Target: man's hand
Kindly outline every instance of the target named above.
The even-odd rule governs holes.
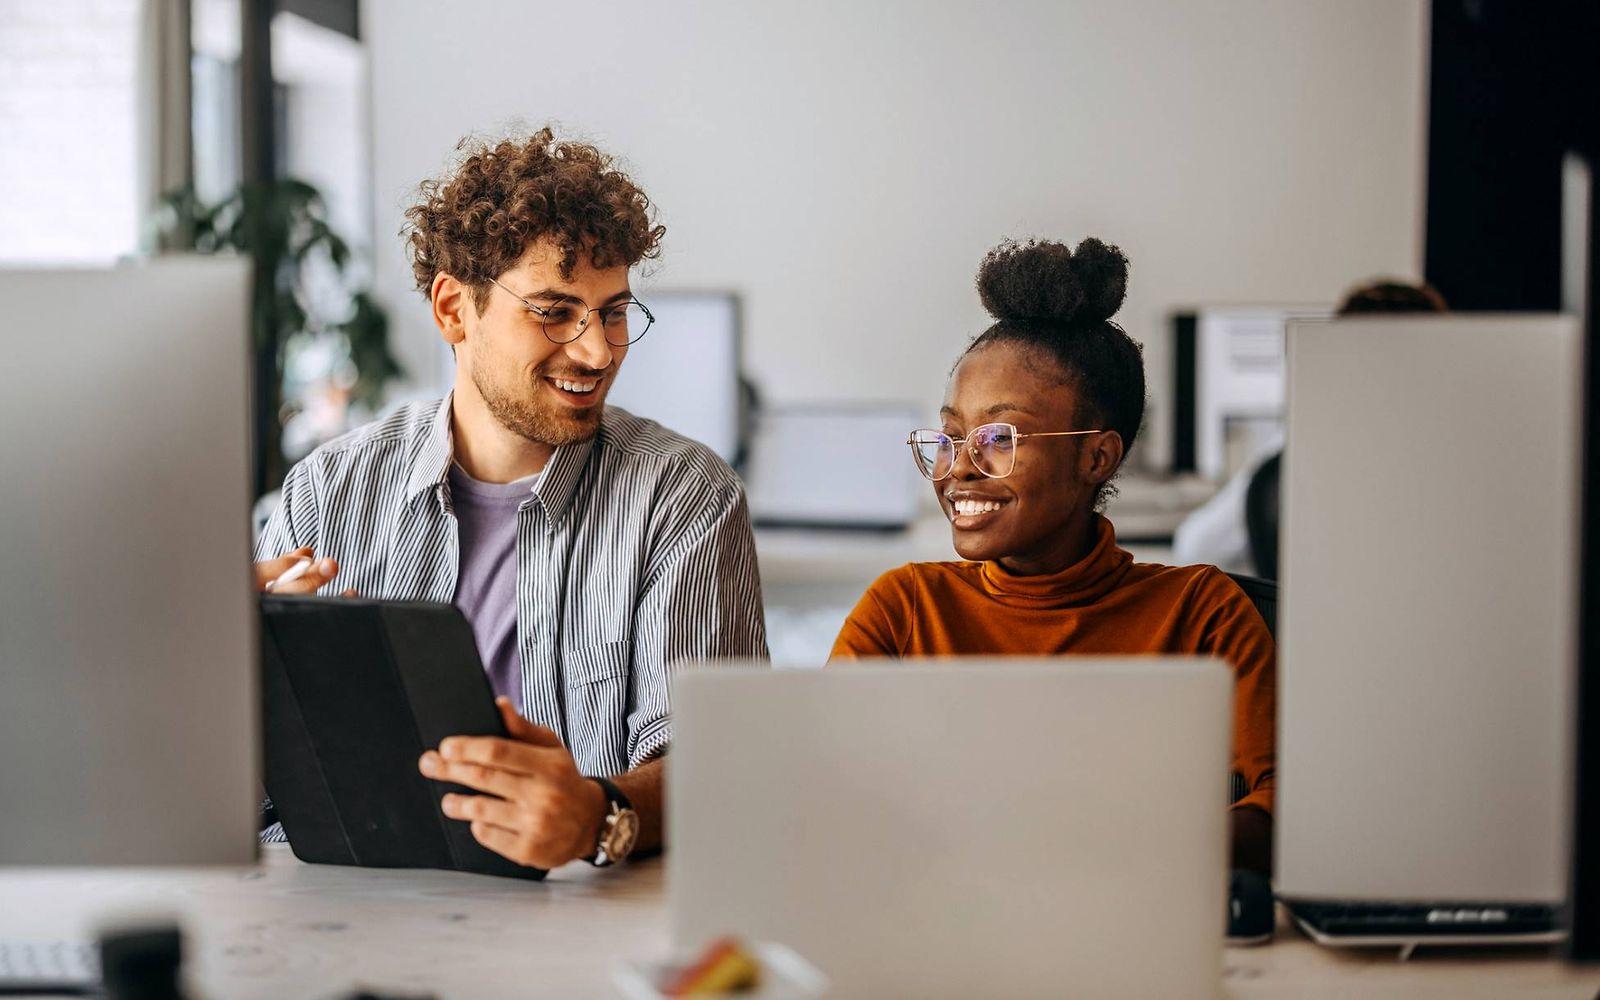
[[[303,547],[280,557],[255,563],[254,568],[256,589],[265,592],[269,584],[301,560],[312,560],[312,564],[303,575],[288,583],[271,589],[275,594],[307,594],[315,592],[338,574],[338,563],[332,558],[316,559],[312,547]]]
[[[507,698],[495,699],[511,738],[453,736],[442,741],[439,750],[425,753],[418,764],[423,774],[434,780],[452,782],[486,793],[481,795],[445,794],[441,805],[446,816],[470,822],[472,835],[484,846],[520,864],[549,869],[594,854],[607,809],[607,798],[598,784],[579,774],[574,760],[553,731],[520,718]]]

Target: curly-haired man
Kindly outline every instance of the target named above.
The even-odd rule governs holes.
[[[454,737],[422,757],[422,773],[486,793],[444,796],[445,814],[468,822],[480,843],[518,862],[547,869],[581,857],[605,864],[662,843],[662,757],[670,742],[667,665],[687,659],[767,656],[760,592],[746,502],[736,476],[708,448],[603,403],[631,345],[652,322],[629,288],[631,266],[656,255],[665,229],[653,223],[646,195],[595,146],[557,140],[547,128],[525,140],[470,147],[453,176],[423,184],[406,228],[416,282],[456,360],[453,391],[442,400],[410,406],[319,448],[289,472],[279,507],[257,543],[257,576],[263,585],[300,558],[313,557],[313,569],[280,592],[353,589],[368,597],[454,601],[471,624],[511,739]]]

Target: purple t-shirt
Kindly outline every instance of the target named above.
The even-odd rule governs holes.
[[[483,664],[496,695],[508,697],[520,713],[522,708],[520,659],[517,630],[517,519],[519,507],[531,501],[538,474],[506,484],[483,483],[469,476],[459,466],[452,464],[449,474],[451,502],[458,523],[459,569],[454,602],[471,624]]]

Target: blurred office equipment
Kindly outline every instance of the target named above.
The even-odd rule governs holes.
[[[729,292],[639,291],[640,297],[655,318],[646,336],[628,348],[628,356],[606,402],[660,422],[668,428],[709,446],[729,464],[738,464],[744,445],[744,410],[740,379],[741,340],[739,300]]]
[[[1571,955],[1579,961],[1600,962],[1600,401],[1600,276],[1595,269],[1595,243],[1600,234],[1600,204],[1593,192],[1594,163],[1600,162],[1600,138],[1598,134],[1591,155],[1569,157],[1564,236],[1564,299],[1570,310],[1584,316],[1583,504],[1581,550],[1582,577],[1580,586],[1576,785],[1571,921]],[[1600,79],[1592,89],[1600,90]]]
[[[1377,318],[1291,323],[1289,338],[1288,439],[1284,462],[1283,604],[1279,634],[1279,793],[1276,826],[1277,889],[1309,932],[1327,943],[1549,940],[1559,936],[1557,913],[1567,889],[1577,533],[1579,345],[1575,318],[1481,314],[1475,317]]]
[[[1217,660],[1125,657],[1045,662],[955,661],[929,666],[859,664],[827,671],[686,670],[674,683],[676,741],[670,757],[668,904],[674,940],[687,947],[724,932],[786,943],[817,965],[845,996],[1214,996],[1220,968],[1227,877],[1225,796],[1232,676]]]
[[[1325,306],[1214,306],[1173,316],[1172,472],[1195,472],[1216,482],[1224,479],[1255,454],[1280,442],[1284,392],[1284,331],[1291,319],[1327,317],[1332,310]]]
[[[2,344],[10,383],[0,397],[0,512],[0,761],[0,864],[211,863],[250,861],[255,856],[258,718],[248,527],[247,263],[240,259],[169,258],[115,269],[0,271],[0,296],[9,311]]]
[[[99,956],[94,944],[79,940],[12,940],[0,938],[0,996],[31,994],[48,995],[99,995],[102,987]]]
[[[153,924],[109,930],[99,936],[99,954],[106,1000],[181,1000],[187,994],[182,985],[183,935],[178,926],[171,924]]]
[[[918,425],[918,408],[908,404],[862,404],[851,406],[799,406],[764,408],[758,411],[746,477],[753,519],[760,526],[833,528],[904,529],[915,520],[926,489],[911,460],[905,444],[908,433]]]

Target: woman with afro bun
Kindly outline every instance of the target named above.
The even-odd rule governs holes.
[[[996,322],[972,341],[951,372],[938,427],[915,431],[908,437],[914,461],[933,487],[962,561],[907,564],[876,579],[847,619],[833,649],[833,658],[1090,654],[1193,653],[1220,656],[1236,670],[1233,765],[1248,791],[1232,808],[1234,866],[1269,870],[1274,778],[1274,643],[1269,630],[1247,596],[1216,567],[1142,564],[1118,545],[1112,522],[1102,513],[1118,472],[1138,436],[1146,399],[1141,349],[1112,319],[1125,298],[1129,261],[1118,248],[1089,237],[1073,248],[1059,242],[1004,243],[985,256],[976,279],[981,300]]]

